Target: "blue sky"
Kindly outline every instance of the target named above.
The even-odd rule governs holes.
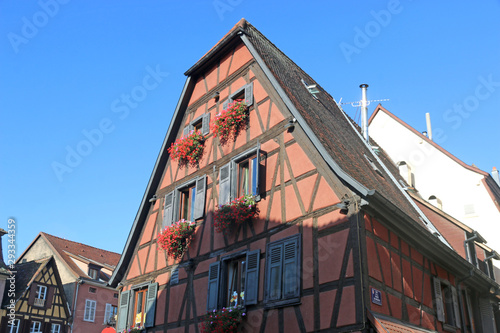
[[[324,1],[319,2],[227,0],[178,2],[170,1],[71,1],[43,0],[36,2],[6,0],[0,2],[0,227],[6,229],[10,217],[15,218],[18,256],[40,231],[97,247],[121,253],[138,209],[185,80],[184,73],[244,16],[249,21],[326,89],[338,101],[355,101],[360,99],[359,84],[369,83],[368,99],[391,99],[384,106],[418,130],[425,131],[425,113],[430,111],[434,130],[440,128],[443,134],[439,143],[462,160],[490,173],[493,166],[500,168],[499,144],[500,140],[500,1],[363,1],[356,2]],[[345,111],[353,117],[357,110],[347,104]],[[368,107],[371,114],[376,103]]]

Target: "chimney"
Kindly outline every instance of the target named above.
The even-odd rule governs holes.
[[[500,180],[499,171],[495,168],[497,167],[493,167],[491,175],[492,175],[492,177],[495,181],[500,188]]]
[[[368,127],[368,108],[367,93],[368,84],[361,84],[360,87],[362,90],[361,111],[362,121],[361,125],[362,131],[363,136],[366,142],[369,142]]]
[[[432,130],[431,126],[430,113],[426,113],[426,120],[427,130],[427,134],[428,138],[432,141]]]
[[[0,268],[3,267],[7,266],[6,265],[4,261],[3,255],[2,238],[3,235],[7,234],[7,233],[4,229],[0,228]]]

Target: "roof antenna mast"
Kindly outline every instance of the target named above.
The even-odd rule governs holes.
[[[362,133],[364,138],[366,142],[369,142],[368,127],[368,107],[367,92],[368,84],[361,84],[360,87],[362,91],[361,108],[361,114],[362,112],[361,119],[362,117],[361,122]]]
[[[388,99],[374,100],[367,100],[367,92],[368,84],[362,84],[358,87],[360,87],[362,91],[362,100],[355,102],[351,102],[339,103],[343,105],[346,104],[350,104],[354,107],[361,107],[361,128],[363,137],[365,141],[369,143],[368,124],[368,105],[372,102],[390,101]]]

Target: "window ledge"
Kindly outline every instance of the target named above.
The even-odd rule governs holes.
[[[457,331],[457,327],[453,326],[449,324],[443,323],[443,330],[447,331],[448,332],[455,332]]]
[[[288,299],[284,300],[274,301],[266,301],[264,307],[266,309],[277,308],[281,307],[297,305],[301,304],[300,296],[296,298]]]

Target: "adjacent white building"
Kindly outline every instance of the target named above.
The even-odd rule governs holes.
[[[488,246],[500,252],[500,187],[497,169],[493,168],[492,175],[473,166],[468,165],[434,142],[428,136],[421,133],[410,126],[380,105],[378,105],[369,120],[369,130],[370,136],[390,157],[399,169],[400,175],[410,186],[415,188],[422,197],[448,214],[461,221],[477,231],[486,239]]]

